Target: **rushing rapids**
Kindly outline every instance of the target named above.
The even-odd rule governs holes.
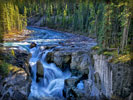
[[[64,72],[63,72],[53,63],[48,64],[45,60],[47,53],[52,51],[52,49],[50,50],[41,51],[39,48],[40,47],[35,47],[31,49],[30,50],[30,54],[31,52],[32,56],[29,62],[32,70],[33,75],[32,80],[31,88],[31,92],[29,96],[30,97],[34,97],[40,99],[38,98],[53,97],[63,97],[63,91],[62,93],[64,86],[64,80],[70,77],[71,75],[71,73],[67,70]],[[38,60],[40,60],[43,66],[44,74],[43,78],[40,82],[36,82],[37,76],[36,77],[37,68],[36,64]]]
[[[29,100],[43,100],[53,98],[66,99],[71,98],[69,99],[75,98],[73,99],[79,98],[78,95],[82,94],[81,99],[85,95],[95,96],[99,97],[99,92],[95,86],[94,81],[94,72],[92,66],[87,65],[92,61],[88,61],[88,59],[90,59],[89,54],[88,56],[90,48],[96,45],[95,41],[93,39],[80,36],[73,35],[68,33],[69,34],[64,34],[62,33],[49,30],[45,30],[36,28],[29,27],[29,29],[34,30],[33,34],[26,40],[19,42],[8,43],[4,43],[5,46],[18,46],[20,50],[21,49],[25,49],[32,55],[29,61],[30,67],[31,67],[31,71],[32,81],[30,89]],[[54,63],[47,63],[46,57],[49,52],[53,53],[54,52],[58,52],[58,50],[61,50],[62,54],[59,53],[59,54],[55,60]],[[65,70],[60,68],[60,67],[55,65],[59,65],[58,64],[58,60],[61,60],[59,62],[63,63],[64,62],[60,59],[61,54],[64,60],[71,59],[67,66],[70,67],[70,62],[71,64],[70,72],[67,68]],[[43,68],[43,77],[39,78],[39,80],[38,81],[37,64],[38,61],[42,64]],[[82,74],[88,70],[89,66],[90,66],[89,73],[89,75],[88,75],[88,71],[86,76],[89,76],[86,80],[83,80],[86,78],[82,77],[82,78],[79,77],[85,74]],[[73,74],[73,68],[75,65],[77,69],[74,69],[75,72],[77,73],[84,72],[79,75]],[[36,43],[35,48],[33,45],[32,49],[29,45],[33,42]],[[85,87],[85,81],[90,85],[86,88]],[[88,92],[84,89],[89,89],[89,88],[90,87],[94,87]],[[49,49],[49,45],[50,46],[54,45],[54,49]],[[67,56],[71,56],[68,59]],[[54,57],[50,57],[51,60]],[[78,59],[78,62],[75,60]],[[70,83],[71,84],[66,84],[66,83]],[[72,83],[73,81],[73,85],[71,85]],[[80,69],[77,68],[81,67],[80,68]],[[64,50],[65,52],[62,51]]]
[[[110,99],[112,95],[120,96],[124,98],[132,95],[131,91],[132,81],[130,78],[132,75],[132,67],[128,64],[115,64],[109,63],[110,59],[103,55],[99,55],[94,51],[89,49],[96,45],[95,39],[90,38],[72,34],[67,34],[55,31],[47,30],[36,28],[28,27],[34,31],[30,36],[30,37],[23,41],[19,42],[6,42],[2,45],[8,46],[15,51],[15,59],[17,58],[17,62],[21,65],[26,62],[20,63],[21,59],[24,60],[28,59],[30,65],[32,77],[32,82],[27,80],[26,87],[25,85],[21,88],[19,90],[22,94],[29,98],[29,100],[64,100],[62,99],[69,100],[106,100]],[[41,71],[38,72],[38,60],[41,65],[41,70],[43,70],[43,74]],[[5,90],[5,91],[2,97],[7,97],[8,91],[9,90]],[[29,49],[30,45],[33,41],[36,45]],[[28,54],[31,52],[32,56],[29,61]],[[16,82],[13,86],[16,92]],[[71,70],[63,70],[68,67]],[[22,55],[26,53],[28,57]],[[29,68],[29,66],[25,66],[24,68]],[[55,49],[49,49],[53,47]],[[40,77],[38,73],[41,73]],[[119,79],[121,81],[115,81]],[[9,98],[13,96],[11,92],[11,96]],[[16,93],[18,94],[18,89]],[[21,56],[20,58],[17,56]],[[7,89],[5,87],[2,88]],[[26,91],[30,89],[30,91]],[[127,98],[124,100],[128,100]],[[21,98],[22,96],[18,97]],[[6,82],[9,83],[11,82]],[[16,99],[19,100],[21,99]],[[128,99],[131,100],[133,99]]]

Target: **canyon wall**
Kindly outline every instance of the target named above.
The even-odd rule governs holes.
[[[131,94],[132,96],[132,79],[133,67],[132,67],[130,62],[126,63],[116,63],[118,64],[110,63],[109,60],[113,58],[112,57],[108,57],[104,55],[99,55],[93,52],[92,54],[92,50],[81,49],[82,47],[81,48],[73,50],[72,48],[67,48],[55,49],[54,52],[50,52],[47,56],[47,60],[48,62],[52,62],[54,63],[63,70],[64,68],[69,67],[70,70],[73,76],[77,76],[81,81],[82,79],[84,83],[84,87],[88,86],[86,87],[89,89],[84,88],[84,90],[87,94],[87,91],[89,91],[88,93],[91,97],[92,91],[94,91],[93,96],[100,96],[100,98],[104,98],[103,97],[114,100],[118,100],[115,98],[120,98],[123,100],[129,100],[126,98],[130,96]],[[88,78],[86,78],[86,75],[88,75]],[[90,81],[93,81],[91,84]],[[97,94],[94,93],[97,91]],[[70,80],[72,80],[71,78]],[[77,78],[76,80],[78,80]],[[94,85],[91,85],[92,84]]]
[[[102,93],[107,97],[111,97],[118,96],[124,98],[128,97],[133,91],[132,89],[133,81],[132,82],[133,77],[132,72],[133,74],[133,67],[130,62],[126,63],[116,63],[118,64],[109,63],[110,58],[107,57],[103,55],[100,55],[94,54],[93,57],[95,73],[99,73],[98,74],[100,78],[101,83],[103,87],[104,88],[101,88]]]

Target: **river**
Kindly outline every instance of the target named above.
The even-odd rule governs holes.
[[[85,49],[89,49],[97,44],[93,41],[94,40],[90,38],[86,38],[82,37],[81,40],[82,40],[81,42],[79,36],[73,35],[68,33],[68,34],[55,31],[42,29],[38,28],[31,27],[27,27],[27,29],[34,31],[30,34],[30,37],[25,40],[18,42],[8,42],[4,43],[4,46],[15,47],[19,48],[21,50],[27,50],[30,54],[31,52],[32,56],[29,61],[30,67],[31,67],[32,79],[31,87],[30,91],[29,100],[33,99],[38,100],[39,100],[51,97],[54,98],[56,97],[62,99],[60,100],[65,99],[63,95],[64,83],[65,80],[73,77],[71,74],[70,70],[67,69],[62,71],[56,64],[52,63],[47,63],[46,58],[47,54],[50,52],[54,51],[54,49],[60,47],[58,46],[54,47],[56,48],[46,49],[46,50],[42,47],[46,46],[51,45],[59,45],[60,43],[64,43],[65,45],[65,41],[69,40],[68,45],[66,48],[70,48],[69,46],[75,47],[73,48],[77,50],[78,50],[79,47],[81,47],[83,50],[85,44]],[[40,61],[43,67],[44,75],[43,73],[43,78],[38,81],[37,80],[37,62]],[[77,88],[82,90],[84,89],[84,85],[83,81],[81,81],[77,84]],[[30,44],[33,43],[33,42],[37,44],[37,46],[32,48],[30,48]],[[92,91],[92,95],[94,95],[94,93],[93,92],[98,93],[97,90]],[[90,75],[89,77],[93,77],[91,75],[92,71],[91,69],[89,76]],[[92,84],[92,80],[90,78],[90,84]],[[85,42],[86,40],[88,41],[86,42]],[[90,42],[88,42],[89,39]],[[73,76],[76,77],[78,76]],[[83,48],[82,47],[81,46],[83,46]],[[95,86],[94,87],[95,89]]]

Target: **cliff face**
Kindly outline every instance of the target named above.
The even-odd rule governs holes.
[[[132,92],[133,91],[132,88],[133,83],[132,79],[133,79],[132,75],[133,71],[133,68],[130,63],[120,63],[116,64],[110,63],[108,62],[109,58],[108,58],[103,55],[99,55],[95,54],[93,55],[94,67],[93,65],[95,72],[96,73],[97,73],[100,78],[101,86],[104,88],[101,88],[101,92],[107,97],[110,98],[116,96],[114,97],[118,96],[124,98],[128,97]],[[94,77],[97,78],[97,77],[98,76]],[[95,86],[98,87],[98,86],[99,85]]]
[[[4,60],[8,60],[5,62],[8,62],[10,64],[8,68],[9,72],[5,77],[0,78],[0,100],[28,100],[28,96],[30,91],[31,81],[29,69],[28,60],[29,59],[28,54],[26,51],[20,50],[16,47],[6,47],[1,49],[2,51],[1,57],[2,55],[3,59],[4,57],[8,57],[9,58]],[[11,51],[12,50],[13,50],[12,52],[14,52],[12,55]]]
[[[99,55],[95,53],[94,53],[90,50],[89,46],[85,45],[82,44],[82,46],[74,45],[65,43],[64,45],[60,46],[54,46],[54,51],[48,53],[47,57],[47,61],[49,62],[53,62],[54,63],[63,70],[66,68],[69,68],[71,72],[73,77],[70,78],[65,80],[64,95],[65,93],[66,98],[71,99],[83,100],[86,99],[90,98],[90,100],[104,100],[105,98],[108,100],[132,100],[133,92],[132,87],[133,83],[132,79],[133,68],[131,64],[129,63],[119,63],[115,64],[108,62],[111,58],[103,55]],[[40,74],[44,72],[42,72],[38,70],[38,74]],[[31,82],[28,80],[26,80],[27,84]],[[17,52],[18,55],[23,54],[22,52],[20,53]],[[45,46],[48,48],[53,48],[51,47]],[[29,86],[25,87],[29,89]],[[14,87],[16,86],[15,84]]]
[[[60,48],[56,49],[52,52],[50,52],[47,56],[47,61],[53,62],[59,67],[62,69],[64,69],[64,67],[69,67],[72,74],[72,75],[77,76],[78,79],[71,79],[77,82],[74,83],[78,83],[76,85],[73,85],[74,89],[72,88],[75,93],[76,94],[78,90],[76,86],[78,84],[79,81],[83,81],[85,94],[84,96],[93,97],[94,97],[94,100],[103,100],[103,98],[105,98],[113,100],[120,100],[118,99],[127,100],[131,100],[127,98],[132,95],[132,85],[133,83],[132,78],[133,68],[130,63],[118,63],[116,64],[108,62],[113,58],[109,57],[107,57],[103,55],[99,55],[95,53],[91,50],[83,49],[83,45],[77,49],[77,46],[73,47],[73,49],[68,47],[68,45],[66,49],[64,45]],[[66,90],[67,92],[67,88],[73,87],[71,86],[67,86]],[[84,77],[84,76],[88,75],[88,78]],[[69,97],[70,94],[65,94]],[[69,79],[66,81],[69,82]],[[79,76],[83,76],[82,78]],[[71,80],[70,78],[70,82],[71,84]]]

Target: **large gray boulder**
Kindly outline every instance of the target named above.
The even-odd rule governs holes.
[[[72,54],[72,58],[70,68],[72,70],[78,71],[80,75],[81,74],[88,74],[89,73],[89,69],[90,59],[89,54],[85,53],[86,52],[78,51],[80,52],[76,52]]]
[[[67,100],[87,100],[89,96],[89,92],[88,94],[86,90],[85,89],[85,88],[80,89],[79,87],[78,89],[78,85],[81,84],[79,78],[68,78],[70,79],[66,79],[65,82],[64,93]]]
[[[68,67],[70,65],[71,59],[71,54],[72,53],[63,51],[61,52],[62,51],[58,51],[54,53],[54,59],[53,59],[55,64],[59,67],[62,68]]]
[[[44,73],[44,71],[42,63],[39,61],[38,60],[36,65],[37,67],[37,77],[43,77]]]
[[[25,100],[29,99],[27,98],[29,94],[30,90],[31,80],[25,71],[21,68],[14,67],[14,68],[7,77],[2,80],[1,79],[0,86],[0,91],[1,89],[0,93],[1,97],[0,95],[0,100]]]
[[[68,48],[64,48],[62,51],[62,49],[58,49],[56,52],[56,50],[52,52],[49,52],[47,55],[46,60],[48,63],[52,63],[51,62],[56,64],[59,68],[63,69],[67,68],[71,68],[70,69],[72,73],[72,75],[79,75],[88,74],[89,72],[90,59],[88,51],[82,51],[80,50],[74,51],[70,49],[69,51]]]

